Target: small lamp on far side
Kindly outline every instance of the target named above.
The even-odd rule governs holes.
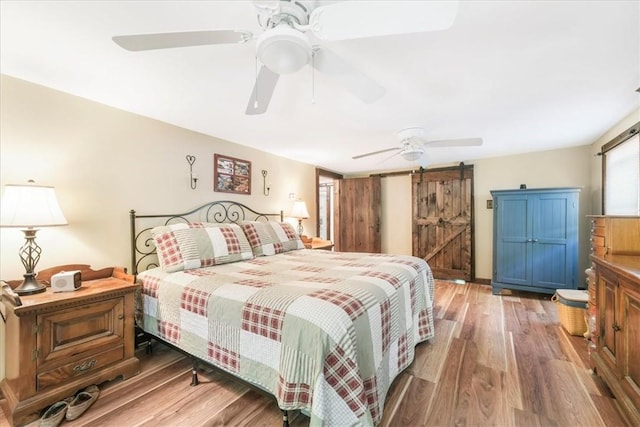
[[[0,227],[21,227],[25,237],[25,242],[19,251],[21,261],[26,270],[23,283],[13,290],[20,295],[35,294],[46,291],[46,286],[36,280],[35,268],[40,258],[42,250],[35,240],[38,228],[43,227],[59,226],[68,224],[59,206],[55,193],[54,187],[34,185],[31,179],[28,185],[16,185],[10,184],[6,185],[0,208]]]
[[[305,202],[300,200],[294,202],[293,207],[290,214],[291,217],[298,219],[298,232],[301,236],[303,232],[302,219],[306,219],[310,217]]]

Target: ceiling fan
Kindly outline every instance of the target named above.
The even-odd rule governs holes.
[[[440,140],[427,140],[425,137],[425,132],[423,128],[419,127],[411,127],[400,130],[397,135],[400,142],[401,146],[376,151],[355,156],[351,159],[358,159],[387,152],[396,151],[392,157],[399,155],[408,161],[415,161],[419,162],[421,166],[426,167],[428,162],[426,154],[426,148],[437,147],[474,146],[480,146],[483,142],[481,138],[452,139]]]
[[[292,0],[254,0],[259,24],[264,31],[256,37],[251,31],[227,29],[113,36],[113,41],[126,50],[139,51],[207,45],[243,43],[256,39],[256,57],[262,62],[246,111],[248,115],[262,114],[266,111],[280,75],[295,72],[310,63],[312,67],[334,79],[347,90],[366,103],[374,102],[385,94],[385,89],[356,68],[324,46],[318,45],[318,40],[331,41],[412,33],[447,29],[451,26],[457,13],[458,1],[343,1],[320,6],[318,1]]]

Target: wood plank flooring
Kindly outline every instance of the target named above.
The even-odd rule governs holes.
[[[395,380],[387,396],[382,426],[607,426],[625,426],[617,410],[615,400],[599,378],[591,375],[586,341],[581,337],[570,336],[559,325],[556,305],[543,295],[503,291],[506,295],[492,296],[490,286],[439,281],[436,286],[435,339],[416,347],[416,356],[413,364]],[[126,381],[116,380],[101,385],[102,393],[97,402],[75,422],[63,422],[63,426],[279,426],[283,420],[274,399],[218,371],[204,368],[200,375],[201,385],[190,387],[191,361],[171,349],[156,344],[151,357],[139,351],[142,373]],[[308,426],[309,420],[305,415],[290,414],[292,427]],[[7,418],[0,414],[0,427],[8,426]]]

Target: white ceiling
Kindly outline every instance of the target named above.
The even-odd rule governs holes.
[[[240,45],[219,45],[137,52],[125,51],[110,40],[115,35],[210,29],[241,29],[262,33],[251,1],[0,1],[0,69],[2,73],[244,145],[344,173],[405,169],[415,166],[398,156],[385,161],[388,153],[352,161],[354,155],[397,146],[396,131],[408,126],[424,126],[428,139],[483,137],[482,147],[431,148],[432,164],[446,164],[480,158],[590,144],[640,104],[640,25],[640,1],[461,1],[453,27],[443,31],[322,43],[385,87],[386,95],[373,104],[364,104],[318,71],[314,73],[315,103],[312,103],[312,68],[307,66],[297,73],[281,76],[266,114],[247,117],[245,111],[255,79],[255,41]]]

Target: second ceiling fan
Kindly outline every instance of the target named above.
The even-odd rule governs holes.
[[[345,1],[319,6],[319,1],[263,0],[254,0],[259,24],[264,31],[257,37],[250,31],[235,29],[210,30],[113,36],[113,41],[123,48],[132,51],[140,51],[208,45],[245,43],[256,39],[256,57],[262,62],[245,114],[254,115],[266,112],[280,75],[295,72],[308,64],[336,81],[351,93],[366,103],[374,102],[385,94],[385,89],[358,69],[318,42],[403,34],[447,29],[451,26],[457,13],[458,1]]]
[[[397,151],[392,157],[399,155],[408,161],[417,161],[421,166],[426,167],[428,163],[428,159],[426,155],[426,148],[437,147],[477,146],[481,146],[483,142],[482,138],[449,139],[441,140],[429,140],[425,138],[425,132],[423,128],[419,127],[411,127],[400,130],[397,135],[400,142],[400,146],[385,149],[358,155],[352,157],[353,160],[388,152]]]

